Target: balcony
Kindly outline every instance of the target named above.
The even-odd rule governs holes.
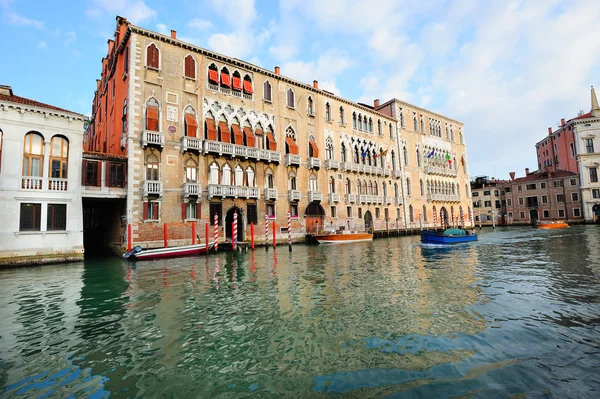
[[[287,166],[300,166],[301,162],[301,158],[299,155],[291,154],[285,154],[284,159],[284,165]]]
[[[21,187],[26,190],[41,190],[42,186],[43,178],[39,177],[22,176],[22,183]]]
[[[149,195],[155,195],[162,196],[163,190],[163,182],[161,181],[145,180],[143,183],[143,194],[146,198]]]
[[[338,203],[340,200],[340,194],[338,193],[329,193],[328,195],[328,199],[329,203]]]
[[[308,165],[309,169],[320,169],[321,167],[321,160],[318,158],[310,157],[308,160]]]
[[[338,170],[340,167],[340,162],[336,160],[328,159],[326,159],[325,162],[325,169],[328,170]]]
[[[67,191],[67,179],[59,178],[49,178],[48,185],[48,190],[53,191]]]
[[[453,169],[444,167],[430,165],[426,165],[424,169],[426,174],[433,174],[449,176],[457,176],[458,172],[458,171]]]
[[[181,142],[182,152],[191,151],[189,150],[194,151],[201,152],[202,150],[202,139],[201,139],[194,137],[189,137],[185,136],[181,138]]]
[[[187,198],[191,196],[200,196],[202,191],[201,192],[201,187],[199,183],[187,182],[183,184],[183,194],[184,198]]]
[[[205,154],[211,153],[220,155],[228,155],[232,157],[236,157],[245,159],[250,158],[254,159],[258,161],[263,161],[269,163],[279,163],[281,160],[281,154],[277,152],[234,144],[208,140],[203,140],[202,145],[202,152]]]
[[[345,197],[345,202],[348,203],[355,203],[356,201],[356,195],[354,194],[346,194]]]
[[[403,198],[399,197],[394,197],[394,205],[399,206],[400,206],[404,205],[404,201]]]
[[[454,202],[460,202],[460,196],[458,195],[446,194],[433,193],[429,193],[428,195],[427,193],[427,199],[431,201],[435,201]]]
[[[149,145],[155,146],[159,146],[160,148],[164,148],[165,142],[165,137],[163,133],[159,132],[144,130],[142,140],[142,147],[146,147]]]
[[[353,172],[359,172],[359,166],[361,165],[351,162],[342,162],[340,166],[340,168],[342,171]]]
[[[388,169],[384,169],[383,174],[386,178],[387,177],[391,175],[391,171]]]
[[[299,201],[301,198],[301,192],[298,190],[288,190],[288,200],[291,202],[295,201]]]
[[[309,191],[308,194],[308,201],[311,202],[318,202],[322,201],[322,193],[317,191]]]
[[[395,178],[400,178],[401,176],[401,171],[399,170],[393,170],[392,172],[392,176]]]
[[[393,203],[393,198],[392,197],[384,196],[383,199],[384,204],[388,205]]]
[[[215,197],[227,198],[228,197],[237,198],[256,199],[260,199],[260,189],[255,187],[229,186],[231,185],[208,185],[208,198],[209,200]]]
[[[369,196],[365,195],[358,195],[358,203],[360,204],[364,204],[368,203],[367,198]]]
[[[271,188],[265,188],[264,191],[264,199],[267,200],[276,200],[278,195],[278,193],[277,189]]]

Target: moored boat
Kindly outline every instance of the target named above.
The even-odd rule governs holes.
[[[467,230],[454,228],[444,230],[443,232],[424,230],[421,234],[421,243],[440,244],[447,244],[462,243],[474,241],[478,240],[477,234],[471,233]]]
[[[537,227],[541,229],[558,229],[565,228],[569,226],[568,223],[563,220],[553,220],[549,221],[538,221],[537,223]]]
[[[127,259],[145,260],[149,260],[163,258],[187,256],[198,255],[206,253],[212,246],[210,243],[207,250],[206,244],[197,244],[191,245],[144,250],[141,246],[134,247],[131,251],[124,254],[123,257]]]
[[[346,232],[337,230],[329,233],[318,234],[314,236],[315,240],[320,244],[325,244],[346,243],[357,242],[372,241],[373,237],[373,234],[364,232]]]

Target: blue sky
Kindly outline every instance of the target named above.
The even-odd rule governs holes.
[[[116,15],[124,16],[136,25],[166,33],[175,28],[179,39],[271,69],[279,64],[282,74],[307,83],[318,79],[321,87],[354,101],[370,103],[378,97],[382,102],[394,97],[465,122],[470,176],[484,175],[506,178],[511,170],[522,176],[526,167],[537,168],[534,144],[545,136],[549,126],[556,127],[561,118],[572,118],[581,110],[590,111],[590,85],[600,86],[600,9],[596,0],[462,1],[424,0],[393,1],[389,0],[282,0],[278,1],[226,0],[84,0],[74,1],[0,0],[0,26],[2,57],[0,64],[0,84],[11,85],[16,94],[89,115],[96,80],[99,76],[101,58],[106,55],[106,41],[113,36]]]

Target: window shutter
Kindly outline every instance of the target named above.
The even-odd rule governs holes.
[[[195,63],[193,57],[189,54],[185,59],[185,76],[190,78],[195,79]]]
[[[218,78],[218,71],[211,69],[209,69],[209,81],[212,83],[217,84],[219,83]]]
[[[111,168],[111,163],[107,161],[105,163],[105,182],[104,182],[106,187],[111,187],[111,181],[110,176]]]
[[[99,162],[95,162],[96,178],[96,185],[97,187],[101,187],[102,185],[102,173],[101,163]]]
[[[149,106],[146,110],[146,129],[152,131],[158,131],[158,120],[159,116],[158,107],[153,106]]]
[[[87,160],[83,160],[82,163],[82,185],[85,186],[87,182],[86,180],[87,176],[87,166],[88,162]]]
[[[233,89],[240,91],[242,90],[242,87],[241,78],[236,76],[233,76]]]
[[[154,209],[153,215],[155,219],[159,219],[159,206],[158,202],[155,202],[151,205],[153,205],[153,211]]]
[[[200,202],[196,202],[196,219],[201,219],[201,204]]]
[[[127,164],[123,164],[123,165],[121,169],[122,174],[121,187],[125,187],[126,186],[127,172]]]
[[[143,218],[144,220],[148,220],[148,202],[144,202],[143,205]]]
[[[185,114],[186,130],[185,134],[189,137],[196,137],[197,123],[193,114]]]
[[[186,218],[186,203],[182,203],[181,206],[182,216],[182,220],[185,220]]]
[[[252,83],[251,81],[245,80],[243,84],[244,86],[244,92],[248,94],[253,94],[253,90]],[[268,98],[270,101],[270,94],[269,92],[269,98]]]

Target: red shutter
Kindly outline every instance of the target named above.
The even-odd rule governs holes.
[[[185,220],[186,218],[186,203],[182,203],[181,206],[182,216],[182,220]]]
[[[271,151],[276,151],[277,144],[273,136],[272,132],[267,132],[268,148]]]
[[[244,86],[244,92],[248,94],[253,94],[253,90],[252,83],[251,81],[245,80],[243,84]]]
[[[125,163],[122,168],[122,183],[121,187],[125,187],[126,186],[127,172],[127,164]]]
[[[111,186],[110,183],[111,182],[110,177],[110,169],[111,163],[107,161],[105,161],[105,183],[104,181],[105,187],[109,187]]]
[[[195,63],[194,58],[190,55],[188,55],[185,59],[185,76],[190,78],[195,79]]]
[[[291,154],[298,155],[299,151],[298,147],[295,141],[290,137],[286,137],[286,142],[289,148],[289,153]]]
[[[87,185],[86,176],[87,178],[87,166],[88,162],[87,160],[83,160],[82,163],[82,185],[85,186]]]
[[[312,149],[312,157],[317,158],[318,158],[318,148],[315,141],[311,140],[309,142]]]
[[[148,220],[148,202],[143,202],[143,218],[144,220]]]
[[[196,202],[196,219],[201,219],[201,204],[200,202]]]
[[[159,116],[158,107],[153,106],[149,106],[146,110],[146,129],[152,131],[158,131],[158,120]]]
[[[154,212],[153,211],[154,217],[155,219],[159,219],[159,206],[158,202],[153,202],[153,206]]]
[[[210,69],[209,70],[209,81],[212,83],[217,84],[219,83],[218,76],[218,71]]]
[[[221,75],[221,85],[229,88],[231,85],[230,79],[230,75],[222,72]]]
[[[101,171],[102,173],[101,166],[101,162],[95,162],[95,169],[97,174],[96,179],[96,185],[97,187],[101,187],[102,185],[102,176]]]
[[[197,123],[193,114],[185,114],[186,130],[185,134],[189,137],[196,137]]]
[[[158,60],[159,52],[157,48],[154,44],[151,44],[147,49],[147,66],[158,69],[159,68],[159,64]]]
[[[228,127],[226,122],[222,121],[220,121],[218,126],[220,131],[220,140],[221,142],[230,143],[231,139],[231,135]]]
[[[232,124],[232,128],[234,137],[234,140],[235,144],[239,145],[243,145],[243,134],[241,130],[240,131],[240,126],[236,124]]]
[[[206,119],[206,130],[207,130],[206,134],[206,138],[209,140],[213,141],[217,141],[217,133],[215,125],[215,121],[212,119]]]
[[[252,132],[251,128],[246,126],[244,129],[243,129],[246,141],[246,145],[249,147],[254,147],[255,143],[255,138],[253,133]]]
[[[241,78],[234,76],[233,79],[233,89],[240,91],[242,90]]]

